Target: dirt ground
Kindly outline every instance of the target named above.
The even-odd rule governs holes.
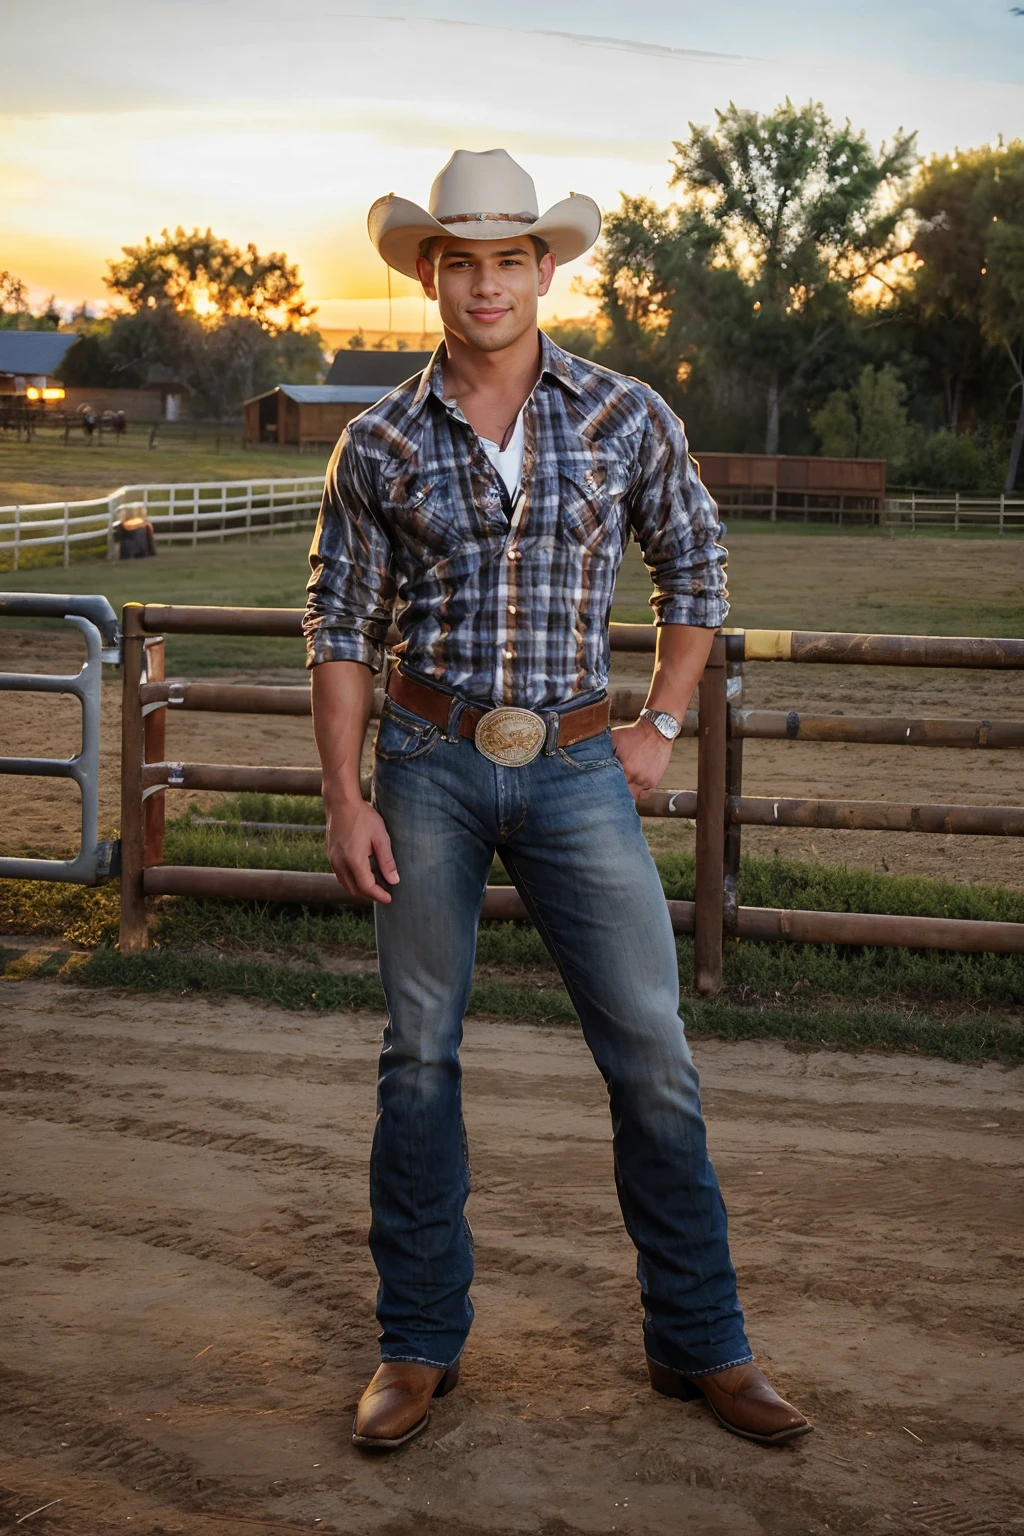
[[[958,803],[1020,805],[1024,796],[1024,770],[1019,753],[752,741],[744,746],[744,789],[747,794]],[[745,705],[808,711],[1020,719],[1024,711],[1019,674],[804,667],[765,664],[746,667]],[[907,874],[1018,887],[1024,886],[1024,864],[1018,839],[789,829],[753,828],[744,830],[744,847],[751,852]],[[311,766],[317,761],[310,722],[304,719],[181,713],[170,717],[167,750],[171,760]],[[78,835],[78,790],[64,780],[0,778],[0,842],[5,853],[47,854],[72,847]],[[62,754],[78,750],[79,710],[75,700],[28,694],[3,696],[0,753],[35,755]],[[83,650],[76,636],[0,631],[0,670],[77,670]],[[101,828],[116,829],[119,821],[119,681],[104,683],[104,735],[100,803]],[[679,743],[664,783],[671,788],[693,787],[696,773],[696,744],[692,740]],[[649,657],[616,656],[613,681],[643,687],[649,677]],[[654,847],[693,847],[692,831],[673,823],[648,823]],[[261,680],[300,683],[302,672],[278,672]],[[183,800],[170,794],[167,811],[173,815]]]
[[[0,1198],[5,1233],[0,1270],[5,1342],[0,1378],[0,1529],[47,1503],[25,1530],[91,1536],[128,1527],[151,1536],[226,1536],[311,1529],[364,1536],[632,1533],[636,1536],[791,1536],[835,1532],[859,1536],[1007,1536],[1024,1531],[1024,1411],[1020,1367],[1022,1071],[889,1056],[794,1051],[775,1044],[697,1043],[712,1145],[731,1215],[733,1245],[752,1342],[766,1370],[816,1421],[816,1434],[787,1451],[766,1451],[726,1435],[703,1408],[653,1396],[644,1374],[633,1256],[616,1211],[605,1089],[576,1032],[471,1020],[465,1049],[466,1111],[472,1153],[477,1315],[459,1390],[436,1406],[428,1433],[396,1458],[365,1460],[348,1443],[353,1403],[375,1365],[374,1279],[366,1249],[367,1177],[379,1019],[369,1015],[295,1016],[237,1000],[139,998],[40,981],[1,982],[4,1126]]]

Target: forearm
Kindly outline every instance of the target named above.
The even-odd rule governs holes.
[[[372,706],[374,675],[369,667],[357,662],[335,661],[320,663],[312,669],[311,688],[314,732],[323,772],[323,794],[326,805],[340,807],[361,800],[360,775],[362,751]]]
[[[716,631],[712,629],[680,624],[666,624],[658,627],[654,669],[645,707],[661,712],[668,712],[681,722],[704,671]]]

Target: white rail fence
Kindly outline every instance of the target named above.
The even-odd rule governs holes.
[[[105,496],[89,500],[0,507],[0,555],[10,555],[14,570],[19,569],[23,552],[52,549],[61,551],[65,568],[69,564],[73,545],[116,558],[114,530],[121,507],[142,502],[159,542],[198,545],[199,541],[280,532],[309,527],[317,520],[323,486],[323,476],[211,483],[126,485]]]
[[[106,496],[91,500],[0,507],[0,559],[9,554],[17,571],[24,551],[53,549],[61,552],[64,566],[69,566],[73,546],[80,545],[116,558],[114,528],[122,505],[143,502],[159,542],[197,545],[202,540],[242,537],[312,527],[318,513],[323,485],[322,476],[247,481],[124,486]],[[903,527],[913,531],[941,527],[959,531],[977,527],[1002,534],[1024,531],[1024,499],[911,495],[888,498],[883,510],[848,514],[852,522],[869,519],[884,527]],[[742,508],[722,508],[727,520],[742,520]]]

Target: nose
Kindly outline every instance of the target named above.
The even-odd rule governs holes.
[[[489,263],[481,263],[477,268],[474,278],[472,290],[474,295],[491,297],[500,293],[503,286],[499,269]]]

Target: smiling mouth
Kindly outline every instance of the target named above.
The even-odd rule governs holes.
[[[468,311],[473,318],[488,323],[498,321],[510,312],[508,308],[481,308]]]

